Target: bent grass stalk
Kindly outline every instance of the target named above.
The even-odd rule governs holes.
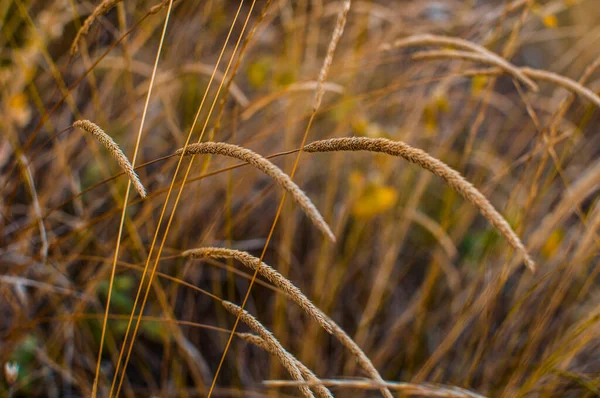
[[[243,265],[255,271],[255,275],[259,274],[271,282],[277,287],[289,294],[293,299],[298,300],[300,295],[310,303],[300,290],[281,274],[258,258],[252,256],[247,253],[229,249],[217,248],[201,248],[187,250],[181,255],[195,257],[201,256],[210,257],[217,257],[233,256]],[[325,322],[328,327],[323,326],[326,330],[334,335],[340,342],[357,360],[371,378],[378,382],[383,382],[381,376],[368,357],[346,332],[334,321],[319,309],[312,304],[309,314],[321,324]],[[393,396],[387,389],[382,388],[381,392],[387,398],[393,398]],[[305,306],[296,301],[300,306],[308,312]],[[255,266],[260,262],[261,267]],[[293,295],[288,292],[290,291],[295,293]]]
[[[73,123],[73,127],[79,128],[93,135],[109,152],[126,174],[131,182],[142,198],[146,197],[147,193],[139,178],[134,170],[132,165],[126,156],[115,141],[98,126],[89,120],[79,120]]]
[[[305,146],[304,151],[311,152],[356,151],[362,151],[379,152],[401,157],[412,163],[416,164],[443,179],[462,196],[476,206],[482,214],[498,231],[502,233],[511,245],[523,256],[525,263],[533,273],[536,269],[536,265],[524,245],[508,223],[483,194],[478,190],[459,173],[441,161],[433,157],[424,151],[410,146],[400,141],[393,141],[385,138],[347,137],[316,141]]]
[[[270,353],[275,356],[277,355],[272,346],[267,343],[264,339],[257,335],[250,333],[236,333],[237,336],[243,340],[260,348]],[[320,381],[310,369],[294,356],[290,354],[290,358],[298,369],[306,381],[310,383],[320,383]],[[322,398],[333,398],[333,396],[327,388],[320,384],[316,384],[314,388],[318,396]]]
[[[331,241],[335,242],[335,236],[315,206],[303,191],[293,182],[289,176],[276,166],[265,158],[258,154],[248,149],[238,146],[232,144],[212,142],[204,142],[190,145],[185,149],[185,155],[210,154],[217,154],[234,158],[245,161],[263,172],[270,177],[280,186],[288,192],[306,213],[311,220]],[[175,152],[176,156],[184,153],[183,149],[180,149]]]
[[[396,41],[392,44],[385,44],[381,46],[381,50],[390,50],[394,48],[407,47],[426,45],[451,46],[475,52],[489,59],[493,59],[495,64],[500,65],[505,70],[511,74],[535,92],[538,92],[538,86],[517,67],[495,53],[482,46],[460,38],[426,34],[412,36],[402,39]]]
[[[123,0],[103,0],[93,11],[86,19],[81,27],[77,33],[75,38],[71,46],[70,51],[70,55],[74,55],[78,51],[79,42],[83,37],[87,35],[91,26],[95,20],[104,15],[113,7]]]
[[[245,252],[237,250],[214,247],[200,248],[187,250],[182,253],[182,257],[202,258],[206,257],[216,259],[223,258],[227,259],[232,258],[237,260],[248,268],[255,271],[259,268],[258,272],[277,287],[282,290],[311,317],[330,334],[332,333],[332,328],[328,320],[323,316],[309,299],[303,294],[301,290],[275,270],[257,258]]]
[[[525,75],[533,79],[550,82],[562,87],[571,92],[576,93],[592,102],[600,108],[600,97],[591,90],[579,83],[569,78],[552,72],[527,67],[523,67],[518,69]],[[496,75],[502,73],[502,71],[508,72],[502,66],[497,64],[496,60],[485,55],[453,50],[432,50],[417,53],[412,56],[415,59],[456,59],[489,64],[499,67],[486,70],[479,73],[479,75],[490,74]]]
[[[252,315],[238,306],[228,301],[223,301],[221,303],[226,310],[235,315],[261,337],[270,350],[279,360],[288,371],[294,380],[304,381],[302,374],[296,365],[292,355],[282,347],[278,340]],[[307,386],[301,385],[297,387],[305,397],[315,397]]]
[[[484,398],[484,396],[462,388],[451,386],[409,383],[403,382],[375,382],[368,380],[349,380],[327,379],[322,379],[317,382],[306,381],[304,382],[281,380],[268,380],[263,382],[264,385],[271,387],[297,386],[302,384],[308,386],[315,386],[319,385],[324,386],[361,389],[366,390],[384,387],[410,395],[416,395],[430,397],[475,398]]]

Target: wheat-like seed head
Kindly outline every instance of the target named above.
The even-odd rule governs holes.
[[[315,206],[307,196],[291,179],[288,175],[268,160],[260,155],[248,149],[236,145],[218,142],[203,142],[186,146],[185,155],[207,154],[217,154],[242,160],[250,164],[263,172],[273,179],[276,183],[288,192],[300,206],[311,220],[331,241],[335,242],[335,236]],[[175,154],[180,155],[184,149],[178,149]]]
[[[343,5],[338,16],[331,40],[329,44],[327,53],[319,75],[318,84],[313,103],[313,111],[316,111],[320,107],[324,92],[324,84],[331,66],[336,48],[343,33],[347,19],[347,15],[351,5],[351,0],[346,0]]]
[[[248,268],[255,271],[258,267],[258,273],[282,290],[324,329],[331,334],[332,330],[329,322],[318,310],[314,305],[302,292],[302,291],[281,274],[257,258],[245,252],[231,249],[214,247],[200,248],[187,250],[182,253],[183,257],[204,258],[234,258]]]
[[[237,333],[235,334],[243,340],[260,348],[274,355],[276,355],[271,348],[260,336],[250,333]],[[303,377],[307,382],[318,383],[320,381],[312,371],[305,365],[296,358],[292,356],[295,364],[300,371]],[[318,384],[314,386],[315,391],[320,398],[333,398],[333,396],[329,390],[322,385]]]
[[[289,372],[293,379],[300,381],[305,381],[300,371],[296,365],[293,355],[284,349],[276,338],[252,315],[237,305],[227,301],[221,301],[223,307],[232,314],[237,316],[256,333],[262,338],[269,351],[275,355]],[[305,386],[298,386],[299,389],[305,397],[315,397],[309,388]]]
[[[119,147],[117,143],[97,125],[88,120],[79,120],[73,123],[73,127],[79,128],[93,135],[110,153],[129,178],[131,182],[142,198],[146,198],[146,190],[134,170],[129,160]]]
[[[329,317],[319,309],[313,306],[308,299],[303,297],[310,305],[310,310],[307,310],[304,305],[298,304],[304,309],[314,318],[328,331],[334,335],[340,342],[357,360],[371,378],[376,381],[383,382],[382,378],[368,357],[346,332]],[[183,256],[202,257],[225,257],[232,256],[249,268],[255,270],[259,259],[246,253],[230,249],[214,248],[201,248],[199,249],[191,249],[182,253]],[[296,299],[303,295],[302,292],[277,271],[265,263],[261,263],[257,272],[282,290],[287,291],[291,287],[286,285],[291,285],[293,291],[298,292],[289,296]],[[393,398],[393,395],[383,386],[381,391],[385,398]],[[328,326],[324,326],[325,322]]]
[[[113,7],[117,4],[123,0],[103,0],[93,11],[86,19],[84,23],[77,33],[75,38],[71,46],[70,50],[70,54],[74,55],[78,49],[79,41],[83,36],[87,35],[91,26],[96,19],[105,14]]]
[[[508,223],[493,206],[484,195],[459,173],[441,161],[433,157],[424,151],[410,146],[400,141],[394,141],[384,138],[350,137],[347,138],[337,138],[313,142],[304,147],[305,152],[357,151],[380,152],[401,157],[426,169],[444,180],[463,197],[473,203],[495,228],[502,233],[512,246],[523,255],[525,264],[535,273],[536,265],[524,245]]]

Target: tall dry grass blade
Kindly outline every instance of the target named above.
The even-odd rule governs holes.
[[[91,26],[95,20],[101,16],[106,14],[113,7],[123,0],[103,0],[93,11],[86,19],[81,27],[77,33],[75,38],[71,46],[70,50],[70,54],[73,55],[78,51],[79,42],[83,36],[87,35]]]
[[[20,154],[17,158],[28,186],[32,200],[33,208],[37,219],[40,236],[41,247],[40,248],[40,259],[45,263],[47,259],[48,255],[49,246],[46,229],[44,223],[41,209],[34,181],[29,162],[24,154]]]
[[[246,324],[263,339],[265,343],[269,348],[269,352],[271,352],[275,355],[290,374],[294,380],[301,381],[305,381],[300,371],[295,363],[294,357],[282,347],[278,340],[252,315],[238,306],[228,301],[223,301],[222,304],[225,309],[234,315],[238,316],[240,320]],[[306,386],[301,385],[297,387],[305,397],[314,398],[314,396],[310,389]]]
[[[529,78],[545,81],[553,83],[562,87],[569,91],[576,93],[592,102],[600,108],[600,97],[591,90],[579,83],[571,79],[555,73],[527,67],[523,67],[518,69]],[[490,64],[498,67],[501,70],[493,69],[483,71],[478,74],[500,74],[502,71],[511,73],[501,65],[497,64],[495,59],[482,54],[476,54],[464,51],[448,50],[432,50],[417,53],[413,55],[413,59],[457,59]]]
[[[302,190],[294,183],[288,175],[268,160],[260,155],[248,149],[231,144],[212,142],[204,142],[188,145],[185,151],[185,155],[210,154],[217,154],[239,159],[247,162],[263,172],[273,179],[276,183],[288,192],[306,213],[311,220],[331,241],[335,242],[335,236],[315,206]],[[178,149],[175,154],[180,155],[184,149]]]
[[[374,382],[370,380],[349,380],[327,379],[321,379],[318,385],[331,386],[346,388],[369,389],[375,389],[385,387],[410,395],[415,395],[427,397],[478,398],[485,398],[484,396],[468,390],[459,387],[438,385],[429,384],[425,383],[421,384],[401,382]],[[262,382],[267,386],[274,387],[297,386],[302,384],[308,386],[317,386],[316,382],[302,382],[282,380],[269,380]]]
[[[542,220],[539,227],[531,234],[528,245],[529,250],[536,250],[541,247],[560,222],[567,218],[578,205],[583,202],[600,183],[600,161],[598,161],[586,170],[569,188],[559,203],[555,206],[553,211],[545,216]]]
[[[524,245],[508,223],[493,206],[483,194],[470,183],[459,173],[441,161],[433,157],[424,151],[410,146],[400,141],[393,141],[385,138],[347,137],[316,141],[305,146],[303,151],[310,152],[356,151],[379,152],[401,157],[426,169],[444,180],[463,197],[475,205],[489,222],[503,234],[512,246],[521,253],[527,266],[534,272],[536,268],[535,263],[528,253]]]
[[[290,287],[284,285],[291,285],[293,289],[303,295],[300,290],[296,287],[286,278],[277,271],[268,265],[262,262],[260,268],[255,265],[261,260],[246,253],[228,249],[212,248],[206,248],[204,249],[191,249],[181,254],[184,256],[195,256],[200,255],[205,256],[209,251],[211,254],[222,253],[221,256],[226,255],[242,254],[239,258],[235,257],[239,261],[245,266],[254,270],[285,292]],[[311,304],[314,310],[311,309],[310,315],[314,317],[317,316],[317,320],[322,326],[336,337],[340,342],[357,360],[371,378],[378,382],[383,382],[383,380],[369,358],[344,330],[322,311]],[[393,398],[392,394],[386,389],[382,388],[381,392],[387,398]],[[327,323],[328,327],[322,325],[323,322]],[[307,299],[308,303],[311,302]]]
[[[182,256],[196,258],[211,258],[215,259],[222,258],[234,258],[248,268],[255,271],[259,267],[259,273],[268,280],[283,291],[324,329],[331,334],[332,330],[330,323],[319,311],[314,305],[302,292],[302,291],[281,274],[257,258],[245,252],[237,250],[213,247],[200,248],[187,250],[182,253]]]
[[[244,121],[249,119],[259,111],[277,99],[288,93],[304,91],[305,90],[316,90],[320,86],[318,81],[307,81],[305,82],[291,83],[280,90],[266,95],[250,103],[243,111],[240,116]],[[322,90],[342,94],[344,93],[344,87],[338,84],[326,82],[322,84]]]
[[[274,355],[277,355],[268,344],[260,336],[250,333],[237,333],[235,334],[243,340],[260,348]],[[320,381],[312,371],[298,359],[292,356],[294,363],[299,370],[306,381],[312,383],[320,383]],[[315,391],[320,398],[333,398],[333,396],[329,390],[321,384],[315,384],[314,387]]]
[[[539,87],[517,67],[495,53],[478,44],[459,38],[427,34],[419,34],[395,41],[393,44],[385,44],[381,46],[381,50],[389,50],[395,48],[426,45],[451,46],[472,51],[485,56],[489,59],[493,59],[495,64],[500,66],[506,71],[522,82],[532,90],[537,93]]]
[[[326,80],[332,63],[334,54],[340,39],[343,33],[347,19],[347,15],[351,5],[351,0],[346,0],[343,4],[337,19],[330,43],[329,44],[326,56],[319,75],[318,84],[313,103],[313,111],[316,111],[320,107],[325,90],[324,87],[325,80]]]
[[[146,191],[129,160],[119,147],[117,143],[97,125],[88,120],[79,120],[73,123],[73,127],[79,128],[93,135],[110,153],[129,178],[131,182],[142,198],[146,198]]]

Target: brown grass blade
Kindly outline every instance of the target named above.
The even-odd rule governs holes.
[[[426,169],[444,180],[463,197],[473,203],[498,231],[500,231],[514,248],[521,253],[527,266],[534,272],[536,268],[535,263],[528,253],[524,245],[508,223],[493,206],[483,194],[470,183],[459,173],[441,161],[433,157],[424,151],[410,146],[400,141],[394,141],[382,138],[353,137],[316,141],[305,146],[303,151],[310,152],[356,151],[379,152],[401,157]]]
[[[102,130],[99,126],[88,120],[79,120],[73,123],[73,127],[79,128],[93,135],[110,153],[129,178],[135,188],[143,199],[146,197],[146,190],[134,170],[130,162],[123,152],[112,138]]]
[[[263,172],[273,179],[276,183],[288,192],[300,206],[311,220],[331,241],[335,242],[335,236],[315,206],[307,196],[291,179],[288,175],[268,160],[260,155],[248,149],[227,143],[207,142],[188,145],[184,155],[211,154],[217,154],[239,159],[247,162]],[[180,155],[183,150],[179,149],[175,154]]]

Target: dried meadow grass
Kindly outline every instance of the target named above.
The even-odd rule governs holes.
[[[340,342],[357,360],[361,366],[365,369],[370,377],[377,382],[383,382],[382,378],[368,357],[346,332],[329,317],[304,297],[304,298],[310,305],[311,311],[309,314],[319,322],[328,332],[333,334]],[[244,265],[255,270],[259,259],[246,253],[230,249],[214,248],[207,248],[203,249],[191,249],[182,253],[183,256],[196,256],[200,255],[205,256],[234,256]],[[284,291],[289,290],[291,284],[292,290],[299,293],[289,296],[296,299],[304,294],[286,278],[277,271],[265,263],[261,263],[261,265],[258,269],[258,273],[265,278]],[[380,390],[386,398],[393,398],[393,396],[385,387]],[[302,308],[306,310],[304,306],[299,304]]]
[[[288,192],[300,206],[311,220],[331,241],[335,242],[335,236],[317,209],[308,197],[291,179],[288,175],[268,160],[260,155],[248,149],[231,144],[216,142],[202,142],[188,145],[185,150],[185,155],[210,154],[217,154],[234,158],[245,161],[263,172],[273,179],[276,183]],[[180,149],[175,152],[176,155],[181,155],[184,149]]]
[[[79,128],[93,135],[110,153],[126,174],[142,198],[146,198],[146,190],[135,172],[131,163],[115,141],[98,126],[89,120],[79,120],[73,123],[73,127]]]
[[[269,380],[262,383],[268,386],[273,387],[296,386],[300,385],[313,386],[319,385],[326,386],[348,388],[353,388],[366,390],[384,387],[400,392],[404,394],[428,397],[461,398],[484,398],[484,396],[462,388],[451,386],[447,386],[427,384],[420,384],[401,382],[374,382],[370,380],[349,380],[323,379],[317,382],[302,382],[282,380]]]
[[[213,247],[200,248],[187,250],[182,253],[182,257],[203,258],[211,258],[215,259],[222,258],[234,258],[248,268],[255,271],[259,267],[259,274],[261,275],[283,291],[324,329],[331,334],[332,330],[330,323],[318,310],[310,300],[303,294],[301,290],[294,285],[289,280],[269,266],[255,257],[246,252],[230,249]]]
[[[550,82],[560,86],[569,91],[576,93],[592,102],[600,108],[600,97],[591,90],[579,83],[571,79],[552,72],[526,67],[523,67],[518,69],[525,75],[533,79]],[[475,62],[479,62],[498,66],[498,68],[489,69],[485,71],[481,71],[480,75],[488,74],[493,75],[497,75],[506,70],[502,66],[497,64],[496,60],[481,54],[476,54],[464,51],[448,50],[433,50],[415,53],[412,57],[415,59],[457,59]]]
[[[334,54],[345,27],[348,12],[351,6],[351,0],[345,0],[337,18],[336,24],[328,48],[327,53],[318,78],[318,84],[313,103],[313,111],[316,111],[320,107],[325,90],[324,87],[325,80],[326,80],[332,63]]]
[[[283,348],[277,339],[273,336],[271,332],[264,327],[255,317],[235,304],[228,301],[222,301],[221,303],[225,309],[234,315],[238,316],[240,320],[248,326],[263,339],[264,343],[268,348],[269,352],[276,356],[284,367],[288,370],[293,379],[300,381],[305,381],[302,374],[296,365],[296,359],[287,351]],[[307,386],[301,385],[297,387],[305,397],[315,397]]]
[[[80,39],[87,35],[91,26],[94,22],[97,19],[101,16],[106,14],[113,7],[123,0],[103,0],[93,11],[86,19],[83,24],[77,33],[75,38],[71,46],[70,50],[70,54],[73,55],[77,52],[79,44]]]
[[[505,219],[499,213],[482,193],[478,190],[459,173],[441,161],[433,157],[424,151],[410,146],[400,141],[394,141],[383,138],[352,137],[316,141],[305,146],[303,150],[307,152],[359,151],[379,152],[401,157],[426,169],[444,180],[463,197],[473,203],[495,228],[502,233],[512,246],[523,256],[525,264],[534,272],[536,268],[535,263],[528,253],[524,245]]]
[[[292,356],[291,358],[296,366],[300,371],[305,380],[310,383],[316,383],[314,386],[315,391],[320,398],[333,398],[333,396],[329,390],[320,383],[320,381],[312,371],[298,359]],[[243,340],[260,348],[276,356],[276,353],[272,351],[272,346],[266,343],[260,336],[250,333],[237,333],[236,335]]]
[[[381,50],[390,50],[395,48],[427,45],[450,46],[472,51],[481,55],[494,63],[523,83],[536,93],[539,87],[517,67],[495,53],[482,46],[466,40],[458,38],[428,34],[419,34],[400,39],[391,44],[387,43],[381,46]]]

